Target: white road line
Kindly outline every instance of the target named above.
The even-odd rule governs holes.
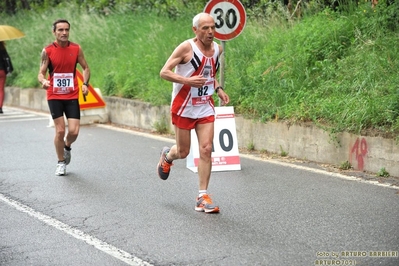
[[[48,120],[48,118],[44,118],[34,117],[36,118],[20,119],[8,119],[10,120],[4,119],[5,120],[1,119],[0,118],[0,123],[8,123],[13,122],[28,121],[43,120]]]
[[[0,193],[0,200],[1,200],[19,211],[26,213],[31,216],[61,231],[70,235],[79,240],[81,240],[90,245],[103,252],[108,254],[121,261],[129,265],[140,266],[151,266],[153,265],[140,259],[132,255],[127,252],[109,244],[97,238],[87,234],[83,232],[51,217],[41,213],[19,202],[9,198],[4,195]]]
[[[156,139],[162,141],[170,142],[171,143],[175,143],[175,139],[173,138],[169,138],[162,136],[160,136],[144,132],[140,132],[129,129],[121,128],[109,125],[101,124],[95,124],[95,126],[112,130],[122,132],[139,136],[143,136],[143,137]]]
[[[14,113],[11,115],[5,115],[0,117],[0,118],[5,119],[17,118],[22,117],[35,117],[35,115],[33,114],[20,113],[16,114]]]

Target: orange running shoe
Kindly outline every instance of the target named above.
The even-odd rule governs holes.
[[[213,213],[218,213],[219,211],[219,207],[213,204],[212,200],[209,195],[205,194],[203,196],[199,197],[197,197],[196,202],[195,210],[200,212]]]
[[[168,147],[164,147],[161,152],[160,157],[159,164],[158,162],[157,169],[158,175],[161,179],[165,180],[168,179],[169,174],[170,172],[170,168],[173,164],[165,161],[166,154],[170,151],[170,148]]]

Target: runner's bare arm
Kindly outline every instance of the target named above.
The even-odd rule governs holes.
[[[46,79],[46,75],[49,62],[48,56],[45,50],[46,49],[43,49],[41,55],[41,61],[38,76],[38,80],[42,86],[43,89],[47,89],[49,86],[50,85],[48,80]]]
[[[224,51],[222,46],[221,45],[217,45],[219,46],[219,58],[223,53]]]
[[[83,72],[83,81],[84,83],[88,83],[90,79],[90,69],[86,60],[84,56],[83,50],[81,48],[79,49],[78,62],[82,68]],[[88,87],[86,86],[82,86],[82,91],[83,95],[87,95],[88,93]]]
[[[173,70],[178,64],[182,64],[187,63],[190,59],[192,55],[192,50],[191,46],[189,42],[185,41],[178,46],[173,52],[161,70],[160,73],[161,78],[173,82],[182,84],[186,84],[192,87],[202,87],[208,79],[201,76],[185,77],[172,72]]]
[[[223,90],[225,89],[219,89],[217,93],[218,96],[221,100],[221,105],[223,106],[228,104],[230,100],[228,94]],[[221,45],[217,45],[219,46],[219,58],[223,53],[223,47]],[[215,84],[215,86],[216,88],[220,86],[218,81],[216,79]]]
[[[227,94],[223,89],[219,89],[217,93],[218,96],[221,100],[221,105],[223,106],[228,104],[230,100],[229,101],[229,96]]]

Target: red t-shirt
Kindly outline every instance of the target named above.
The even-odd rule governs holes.
[[[70,41],[66,47],[61,47],[55,41],[51,44],[44,48],[49,58],[49,66],[48,64],[50,86],[47,90],[47,100],[60,99],[66,100],[67,99],[78,99],[79,95],[78,81],[76,75],[76,66],[78,62],[78,58],[80,47],[78,44],[71,42]]]

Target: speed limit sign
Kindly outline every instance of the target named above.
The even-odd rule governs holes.
[[[236,0],[210,0],[206,5],[203,12],[210,14],[214,18],[216,26],[215,34],[215,38],[219,40],[224,41],[230,40],[236,37],[241,33],[245,26],[246,20],[246,13],[244,7],[240,1]]]

